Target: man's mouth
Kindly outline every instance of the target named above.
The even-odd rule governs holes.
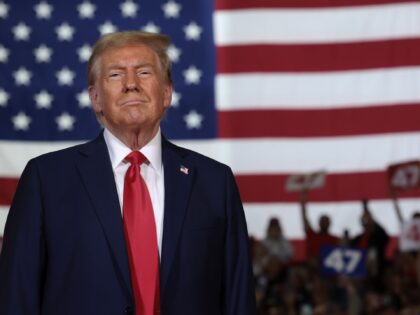
[[[147,102],[147,100],[143,99],[134,99],[132,100],[127,100],[120,103],[121,106],[140,105],[143,104]]]

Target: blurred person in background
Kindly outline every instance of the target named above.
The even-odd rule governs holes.
[[[260,310],[263,314],[275,314],[284,308],[283,296],[285,291],[285,285],[287,278],[288,268],[290,260],[293,254],[293,248],[290,242],[283,235],[279,219],[274,217],[269,220],[266,231],[266,236],[259,242],[255,240],[253,242],[252,250],[254,277],[255,281],[257,302]]]
[[[409,248],[407,249],[401,248],[401,255],[405,256],[405,261],[407,262],[406,267],[407,272],[411,271],[416,279],[418,287],[420,284],[420,249],[418,248],[418,244],[420,240],[420,224],[414,222],[420,222],[420,211],[415,211],[409,219],[404,219],[402,213],[401,209],[398,202],[396,190],[391,187],[390,192],[391,197],[396,215],[398,219],[400,226],[400,248],[401,246],[401,238],[410,238],[417,244],[410,244],[414,248]],[[405,225],[410,225],[409,231],[405,231]],[[409,235],[402,235],[402,233],[406,233]]]
[[[335,236],[330,233],[331,220],[329,216],[324,214],[319,217],[318,226],[318,230],[313,229],[308,218],[307,211],[307,198],[308,192],[306,189],[302,189],[300,196],[300,202],[301,214],[303,219],[303,223],[306,236],[306,255],[310,262],[318,266],[319,262],[320,251],[323,246],[332,245],[336,245],[340,244],[340,238]]]
[[[362,299],[358,288],[356,285],[357,282],[353,279],[345,275],[341,275],[337,280],[337,289],[342,311],[347,315],[360,315],[362,311]]]
[[[303,314],[311,314],[312,310],[313,299],[311,295],[312,280],[313,278],[312,271],[308,268],[306,264],[294,266],[290,269],[289,274],[286,290],[286,294],[283,296],[287,310],[287,314],[294,314],[298,315]]]
[[[279,219],[274,217],[269,220],[266,232],[266,237],[262,240],[262,244],[266,249],[268,255],[277,257],[282,263],[288,263],[291,259],[293,255],[294,250],[292,245],[285,237],[283,233]]]
[[[380,224],[376,222],[372,215],[368,204],[368,200],[362,200],[363,211],[360,220],[363,229],[362,233],[355,237],[352,241],[352,245],[360,247],[366,251],[366,264],[368,275],[374,284],[379,285],[383,282],[380,279],[386,265],[386,251],[389,240],[388,234]]]

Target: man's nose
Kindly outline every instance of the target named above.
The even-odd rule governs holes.
[[[125,92],[132,91],[139,91],[139,84],[137,75],[134,73],[127,73],[127,74],[124,81],[123,87]]]

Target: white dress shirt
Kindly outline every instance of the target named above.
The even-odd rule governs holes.
[[[161,254],[163,229],[164,199],[164,173],[162,161],[161,132],[160,128],[158,132],[152,140],[139,150],[147,159],[150,163],[141,165],[141,174],[147,186],[150,196],[154,212],[159,252]],[[123,207],[124,185],[124,180],[125,174],[131,164],[123,160],[132,150],[111,133],[108,129],[104,129],[104,137],[108,150],[111,162],[117,189],[121,211],[122,212]]]

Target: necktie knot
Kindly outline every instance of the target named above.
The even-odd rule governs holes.
[[[146,161],[147,160],[146,158],[141,152],[137,151],[133,151],[125,157],[125,160],[131,164],[132,165],[140,165]]]

